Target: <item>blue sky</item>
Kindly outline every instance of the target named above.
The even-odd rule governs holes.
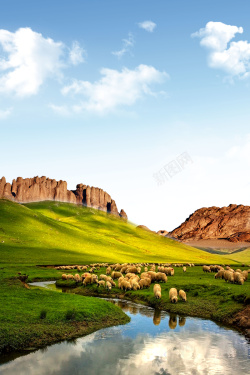
[[[236,204],[250,205],[250,128],[249,97],[250,47],[249,4],[245,1],[150,1],[146,0],[106,1],[10,1],[1,4],[0,21],[0,85],[1,173],[10,181],[18,176],[29,177],[40,175],[66,180],[71,190],[80,182],[103,188],[116,200],[119,209],[124,208],[132,222],[146,225],[155,230],[162,229],[172,230],[196,209],[204,206]],[[173,171],[170,165],[178,165]]]

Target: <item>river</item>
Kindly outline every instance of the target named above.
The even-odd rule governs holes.
[[[187,317],[181,317],[128,301],[118,300],[110,301],[121,307],[131,318],[130,324],[103,329],[84,337],[71,341],[65,341],[19,357],[0,365],[0,375],[7,375],[86,375],[195,375],[203,374],[208,375],[215,375],[250,374],[250,345],[246,338],[238,332],[220,326],[209,320]],[[45,286],[51,288],[55,288],[52,282],[36,286]]]

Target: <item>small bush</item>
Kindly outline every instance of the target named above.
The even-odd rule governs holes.
[[[75,319],[76,315],[76,311],[74,308],[73,310],[69,310],[66,312],[65,319],[67,320],[71,320]]]
[[[47,311],[45,310],[41,310],[40,315],[40,319],[45,319],[47,315]]]

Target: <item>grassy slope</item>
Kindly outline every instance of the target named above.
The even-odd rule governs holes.
[[[240,252],[229,255],[226,255],[227,260],[227,262],[229,258],[230,259],[237,262],[243,263],[250,264],[250,248],[249,248]]]
[[[35,265],[40,264],[63,264],[86,263],[101,261],[115,262],[134,261],[214,263],[229,262],[228,259],[201,251],[140,229],[113,216],[91,209],[63,203],[45,202],[23,205],[0,199],[0,252],[1,256],[0,273],[0,304],[1,308],[0,329],[0,351],[4,348],[16,349],[31,346],[38,346],[86,333],[99,328],[109,316],[107,325],[125,322],[127,318],[122,312],[112,305],[108,307],[105,301],[94,300],[88,297],[57,293],[50,291],[28,290],[16,279],[18,271],[29,274],[29,282],[35,278],[46,279],[53,279],[60,278],[61,272],[51,269],[41,269]],[[74,317],[71,321],[66,319],[66,313],[71,310],[75,310]],[[40,319],[40,313],[44,308],[47,312],[46,319]]]
[[[137,261],[156,262],[182,262],[205,263],[215,263],[228,262],[227,258],[222,258],[218,255],[208,253],[146,231],[142,229],[137,229],[133,224],[125,222],[121,219],[97,210],[65,203],[51,202],[42,202],[23,205],[0,199],[0,249],[3,263],[37,264],[54,264],[77,263],[82,262],[87,263],[99,261],[118,262],[133,262]]]

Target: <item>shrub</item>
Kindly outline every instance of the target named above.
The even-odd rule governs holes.
[[[45,310],[41,310],[40,315],[40,319],[45,319],[47,315],[47,311]]]

